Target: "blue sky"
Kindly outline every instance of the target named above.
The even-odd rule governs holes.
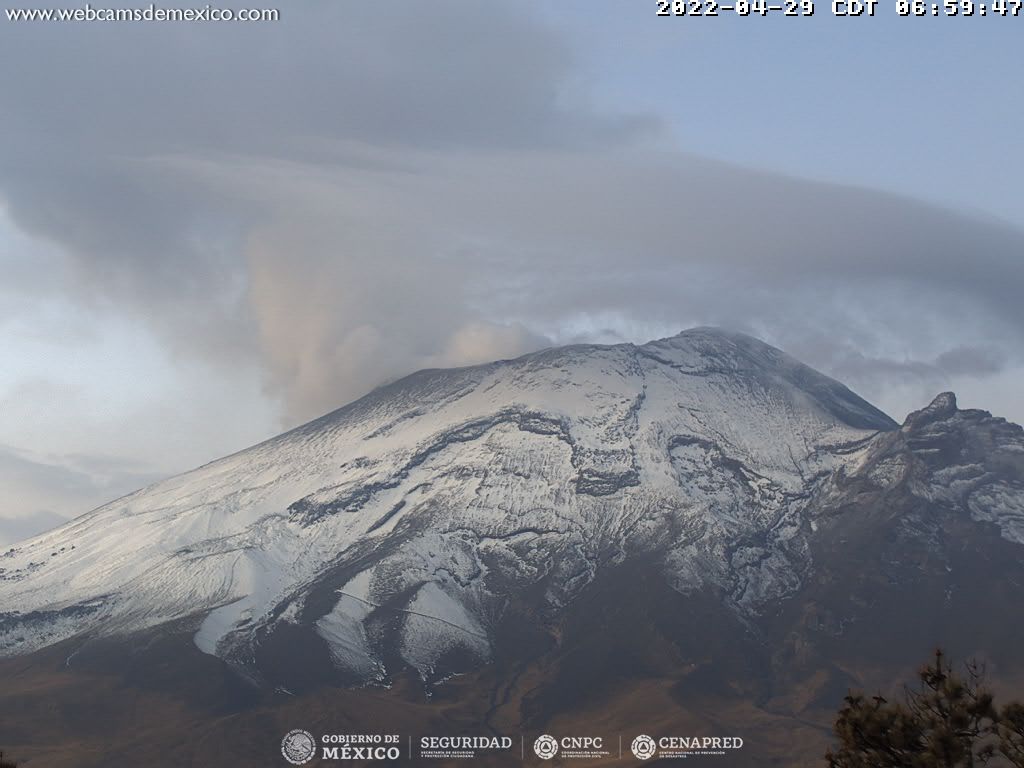
[[[685,151],[812,178],[879,187],[961,208],[986,212],[1024,225],[1020,180],[1024,175],[1024,106],[1022,17],[901,18],[894,2],[879,4],[876,17],[836,18],[827,3],[818,2],[812,18],[768,17],[657,18],[652,4],[570,2],[543,5],[543,11],[571,37],[595,96],[610,108],[654,112],[669,120],[677,143]]]
[[[427,4],[290,3],[276,26],[0,24],[0,67],[22,73],[0,92],[0,483],[0,544],[30,534],[152,480],[231,452],[350,400],[383,382],[422,367],[469,364],[571,341],[643,341],[698,324],[726,325],[759,335],[845,382],[899,419],[943,389],[956,389],[964,403],[1024,421],[1018,394],[1024,369],[1024,268],[1023,17],[901,18],[884,2],[874,18],[837,18],[819,2],[815,17],[658,18],[651,3],[440,0]]]

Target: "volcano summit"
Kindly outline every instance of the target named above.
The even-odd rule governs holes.
[[[325,687],[391,686],[399,679],[414,679],[429,696],[457,673],[490,675],[489,720],[539,725],[572,708],[557,686],[599,673],[626,680],[665,680],[682,687],[670,695],[681,708],[690,696],[729,695],[782,717],[809,710],[858,679],[856,669],[912,664],[940,640],[997,658],[1019,638],[1024,621],[1011,618],[1000,632],[974,632],[949,620],[975,606],[1024,599],[1024,438],[1021,428],[981,411],[960,411],[950,393],[898,424],[842,385],[752,337],[703,327],[645,345],[569,346],[470,368],[421,371],[267,442],[120,499],[0,554],[0,656],[18,657],[59,651],[72,667],[91,650],[160,636],[186,654],[206,654],[257,689],[303,694]],[[528,691],[517,689],[538,668],[545,679]],[[602,688],[593,700],[620,695]]]

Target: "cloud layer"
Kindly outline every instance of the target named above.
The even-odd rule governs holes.
[[[0,515],[0,547],[11,544],[27,536],[55,526],[69,517],[95,507],[154,481],[157,477],[123,460],[76,455],[44,458],[30,456],[9,447],[0,445],[0,484],[7,500],[18,499],[17,514]]]
[[[1016,375],[1024,358],[1020,230],[880,192],[811,182],[700,159],[677,150],[656,114],[610,114],[592,107],[566,41],[523,6],[438,0],[389,13],[367,5],[307,4],[273,25],[198,26],[30,25],[0,27],[0,68],[21,72],[4,90],[0,126],[0,200],[16,226],[60,252],[64,279],[44,262],[20,259],[0,293],[0,311],[18,312],[25,295],[120,315],[144,326],[184,365],[197,360],[214,372],[256,368],[286,427],[335,407],[388,380],[421,367],[460,365],[516,355],[543,345],[581,340],[643,340],[696,324],[721,324],[753,332],[843,379],[890,410],[907,410],[940,388]],[[1004,397],[987,405],[1021,420],[1017,401]],[[63,480],[51,476],[39,486],[60,488]]]

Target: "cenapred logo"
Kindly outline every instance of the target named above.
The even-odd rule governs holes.
[[[557,740],[552,736],[545,734],[536,739],[533,746],[535,754],[542,759],[546,760],[554,758],[557,754],[559,748]]]
[[[630,746],[633,755],[639,760],[645,761],[655,757],[663,759],[684,758],[695,756],[705,757],[724,756],[735,750],[743,749],[744,743],[741,737],[698,736],[661,736],[656,739],[646,734],[641,734],[633,739]]]
[[[654,739],[647,735],[639,735],[631,742],[631,750],[634,756],[640,760],[647,760],[653,758],[657,750],[657,745]]]
[[[283,756],[290,764],[301,765],[310,761],[316,753],[316,743],[312,734],[302,729],[293,729],[286,734],[281,743],[281,751]]]

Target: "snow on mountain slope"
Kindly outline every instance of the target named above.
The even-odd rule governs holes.
[[[836,382],[751,337],[709,329],[696,329],[650,344],[558,348],[473,368],[417,373],[282,436],[132,494],[0,554],[0,656],[28,652],[70,637],[124,634],[182,619],[193,620],[197,647],[242,665],[252,664],[254,647],[281,625],[305,626],[325,643],[335,664],[358,680],[382,680],[397,658],[428,676],[453,652],[486,661],[491,649],[490,629],[510,599],[531,586],[542,589],[540,610],[556,612],[573,600],[603,566],[633,556],[657,558],[674,587],[685,592],[711,583],[726,592],[737,613],[753,613],[796,588],[807,565],[806,539],[812,524],[803,514],[812,490],[838,467],[860,462],[873,435],[896,427],[889,418]]]

